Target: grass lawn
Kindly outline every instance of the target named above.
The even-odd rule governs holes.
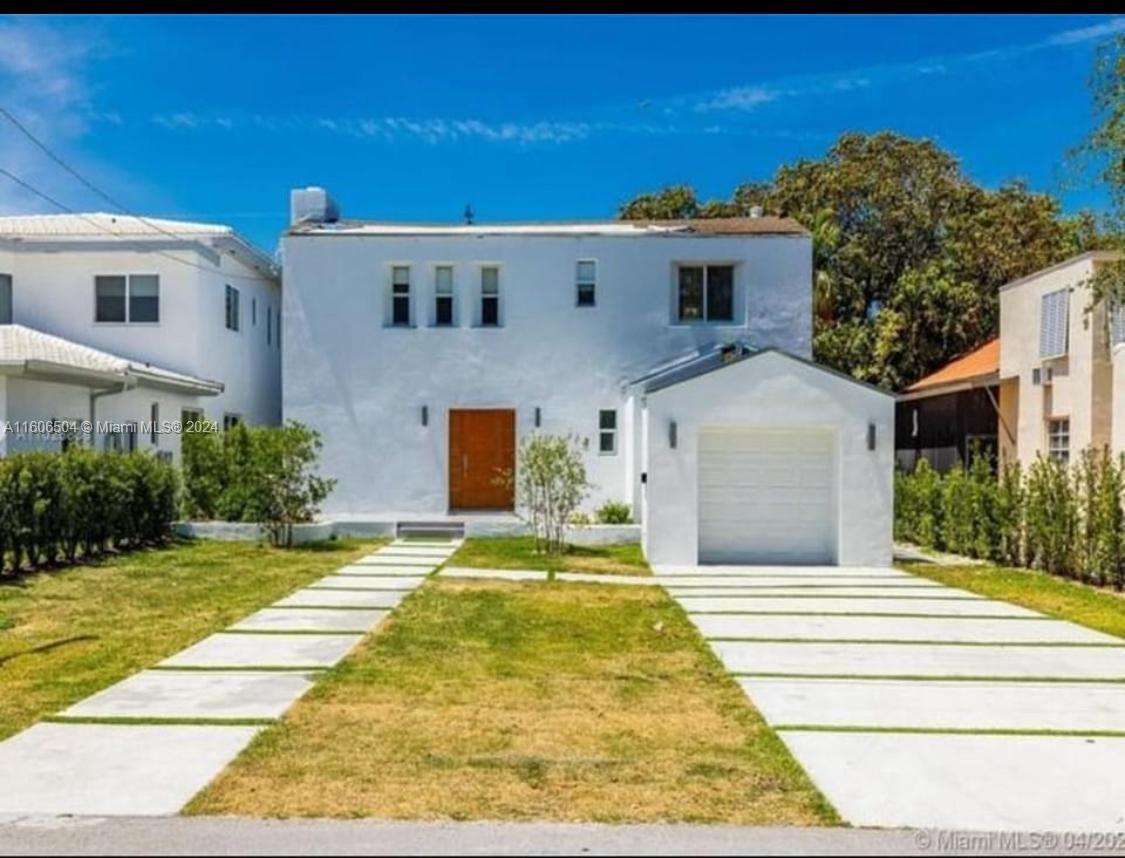
[[[904,563],[900,566],[905,570],[942,583],[1013,603],[1104,632],[1125,637],[1125,598],[1120,594],[1071,581],[1033,570],[983,565],[959,566],[943,566],[925,563]]]
[[[478,568],[572,571],[594,573],[644,575],[652,574],[639,543],[623,543],[594,546],[568,545],[566,553],[561,556],[539,554],[534,551],[534,538],[529,536],[512,537],[471,538],[466,540],[458,551],[447,561],[448,565]]]
[[[276,725],[266,730],[188,809],[195,814],[514,820],[668,821],[808,825],[837,823],[837,817],[698,636],[681,610],[660,589],[593,585],[434,580],[412,595],[382,628],[332,671]]]
[[[365,553],[374,543],[339,541],[281,550],[250,543],[201,541],[127,554],[92,565],[71,567],[15,579],[0,579],[0,740],[7,736],[175,652]]]

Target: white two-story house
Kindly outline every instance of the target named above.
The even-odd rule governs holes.
[[[291,227],[283,238],[284,320],[283,411],[322,432],[322,470],[339,480],[326,512],[405,519],[511,510],[516,499],[498,475],[513,470],[520,438],[535,431],[575,435],[587,442],[586,467],[594,488],[587,507],[614,500],[630,503],[652,562],[795,562],[858,565],[887,563],[891,554],[893,400],[888,395],[811,363],[811,239],[795,221],[766,217],[705,221],[418,225],[341,220],[323,189],[294,191]]]
[[[106,214],[0,217],[0,422],[0,453],[57,447],[73,439],[104,449],[152,449],[176,457],[181,441],[172,424],[203,418],[225,426],[240,421],[269,425],[280,420],[281,312],[280,278],[273,261],[226,226]],[[77,428],[76,432],[44,432],[42,424],[54,421]]]

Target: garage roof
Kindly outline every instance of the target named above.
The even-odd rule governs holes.
[[[645,393],[653,393],[761,355],[771,353],[778,354],[822,372],[836,376],[842,380],[859,385],[886,396],[894,396],[890,392],[834,369],[776,347],[756,348],[744,342],[738,342],[711,344],[691,355],[683,356],[660,365],[630,382],[630,387],[638,387]]]

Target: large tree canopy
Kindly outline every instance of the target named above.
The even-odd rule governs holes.
[[[805,160],[780,168],[770,182],[739,185],[728,200],[699,201],[690,187],[677,186],[635,198],[621,206],[619,217],[630,219],[710,217],[748,215],[754,205],[768,213],[794,217],[812,232],[814,259],[814,356],[820,361],[862,379],[900,389],[996,333],[998,321],[998,286],[1086,249],[1095,237],[1091,217],[1062,218],[1058,201],[1015,182],[994,190],[984,189],[965,176],[954,157],[929,140],[912,139],[892,133],[867,134],[844,134],[820,160]]]

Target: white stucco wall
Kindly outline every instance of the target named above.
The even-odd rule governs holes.
[[[649,561],[658,564],[695,564],[698,556],[698,434],[700,427],[825,428],[835,432],[837,469],[837,562],[841,565],[888,565],[892,557],[894,426],[894,397],[778,353],[766,353],[647,395],[645,409],[648,475],[645,490],[644,548]],[[867,450],[868,423],[876,425],[876,450]],[[667,425],[674,420],[677,425],[677,446],[669,446]]]
[[[93,245],[63,240],[46,244],[32,242],[0,248],[0,272],[13,276],[13,321],[130,359],[224,383],[224,393],[201,400],[207,417],[221,422],[224,412],[240,413],[248,423],[273,424],[280,420],[280,351],[275,329],[271,344],[267,346],[265,309],[281,310],[280,284],[228,255],[163,249],[183,262],[130,246],[120,250],[111,239]],[[110,324],[94,322],[94,277],[107,274],[157,274],[160,278],[160,322],[150,324]],[[229,282],[241,291],[241,330],[236,332],[225,329],[225,284]],[[251,308],[254,299],[258,304],[257,325],[253,324]]]
[[[444,513],[447,509],[447,412],[456,407],[509,407],[517,410],[517,430],[521,435],[533,429],[535,407],[541,408],[543,431],[576,433],[591,440],[588,474],[597,487],[587,506],[609,499],[632,501],[638,476],[622,385],[655,365],[709,343],[743,339],[808,355],[811,350],[811,248],[808,236],[697,237],[564,235],[396,236],[297,234],[284,237],[284,417],[300,420],[323,433],[322,470],[339,481],[325,507],[327,513]],[[733,262],[736,266],[735,325],[683,325],[673,323],[675,264],[686,262]],[[501,267],[502,328],[473,327],[482,263]],[[388,328],[391,265],[411,265],[414,328]],[[438,263],[454,265],[457,327],[432,328],[433,270]],[[575,263],[589,258],[598,262],[597,306],[576,307]],[[598,409],[618,408],[619,452],[609,457],[595,452]],[[421,406],[429,407],[430,426],[420,425]]]

